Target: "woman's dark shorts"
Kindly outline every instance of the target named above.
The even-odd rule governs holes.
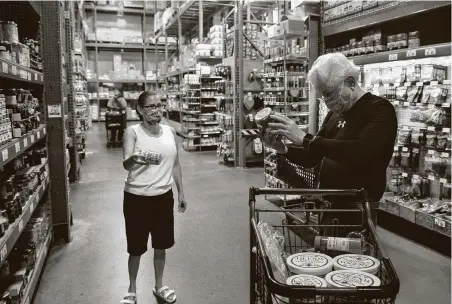
[[[170,249],[174,244],[174,204],[173,191],[171,190],[164,194],[156,196],[142,196],[129,193],[124,191],[123,213],[124,212],[127,243],[127,249],[129,254],[133,256],[139,256],[143,254],[147,251],[147,247],[149,232],[151,235],[153,249]]]

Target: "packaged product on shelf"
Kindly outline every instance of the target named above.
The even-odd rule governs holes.
[[[443,66],[434,64],[422,64],[421,67],[421,76],[420,80],[424,81],[428,81],[433,80],[441,81],[445,79],[446,75],[447,68]]]
[[[24,294],[25,286],[23,283],[24,282],[17,282],[9,286],[6,292],[9,294],[9,298],[11,299],[11,303],[17,304],[21,303]]]
[[[408,48],[418,48],[420,45],[420,36],[419,31],[412,31],[414,32],[409,32],[408,37]]]
[[[9,42],[12,43],[19,43],[18,32],[18,27],[16,23],[12,21],[6,21],[1,23],[3,30],[3,32],[4,40]]]
[[[409,127],[405,126],[401,127],[403,128],[399,128],[397,139],[397,145],[402,146],[408,145],[410,143],[411,139],[411,130]]]
[[[403,86],[401,87],[397,87],[396,92],[396,99],[400,101],[406,101],[408,96],[407,95],[408,88]]]
[[[390,83],[404,83],[406,79],[406,68],[401,66],[396,66],[392,67],[392,73],[391,78],[392,82]]]

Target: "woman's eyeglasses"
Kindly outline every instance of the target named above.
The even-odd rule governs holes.
[[[153,110],[160,109],[164,108],[164,105],[160,104],[156,104],[158,105],[154,105],[140,106],[145,110]]]

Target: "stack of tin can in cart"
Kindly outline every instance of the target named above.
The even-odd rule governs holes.
[[[381,281],[376,275],[380,268],[380,261],[371,256],[373,251],[366,242],[359,238],[341,238],[317,236],[314,242],[314,249],[310,252],[303,252],[290,255],[286,260],[287,265],[289,270],[293,275],[288,278],[286,282],[289,285],[341,288],[354,287],[358,287],[381,286]],[[323,302],[322,296],[317,296],[316,301]],[[335,253],[340,255],[327,254],[322,252]],[[347,252],[347,254],[339,254]]]

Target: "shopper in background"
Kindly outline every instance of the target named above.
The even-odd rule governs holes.
[[[114,96],[110,99],[109,100],[107,104],[107,109],[110,113],[113,112],[118,112],[117,115],[121,114],[123,117],[123,122],[124,128],[121,127],[117,129],[111,129],[111,136],[109,140],[110,143],[121,142],[123,138],[124,133],[124,129],[126,125],[126,118],[125,111],[127,108],[127,101],[123,98],[122,91],[118,89],[116,89],[114,93]]]
[[[182,176],[178,153],[178,144],[174,129],[161,123],[163,105],[156,93],[144,91],[138,98],[137,112],[140,116],[142,123],[128,127],[124,137],[124,157],[123,166],[129,173],[125,183],[124,198],[124,213],[129,259],[128,263],[130,283],[128,292],[121,303],[136,303],[137,299],[136,292],[136,282],[141,256],[146,252],[149,233],[151,233],[152,243],[154,250],[155,287],[153,291],[156,296],[167,303],[173,303],[176,299],[175,292],[162,283],[166,254],[166,250],[174,246],[174,216],[173,212],[174,204],[172,185],[174,180],[178,190],[179,212],[185,212],[187,207],[182,184]],[[162,157],[160,164],[156,165],[147,165],[140,157],[140,151],[150,151],[160,153]]]
[[[320,166],[320,188],[329,189],[366,189],[370,201],[379,202],[386,188],[386,170],[392,156],[397,132],[397,119],[395,111],[391,103],[385,99],[364,91],[358,84],[359,69],[342,54],[334,53],[321,56],[315,61],[308,75],[308,79],[330,111],[327,115],[318,133],[314,135],[302,131],[293,120],[279,114],[270,117],[275,121],[269,124],[270,129],[265,134],[265,141],[280,153],[285,155],[289,160],[299,165],[309,168]],[[361,220],[360,216],[354,217],[346,213],[338,213],[324,217],[324,223],[330,223],[334,218],[339,220],[339,224],[359,224]],[[347,208],[351,207],[349,198],[331,198],[335,208]],[[287,146],[280,140],[284,136],[293,143]]]

